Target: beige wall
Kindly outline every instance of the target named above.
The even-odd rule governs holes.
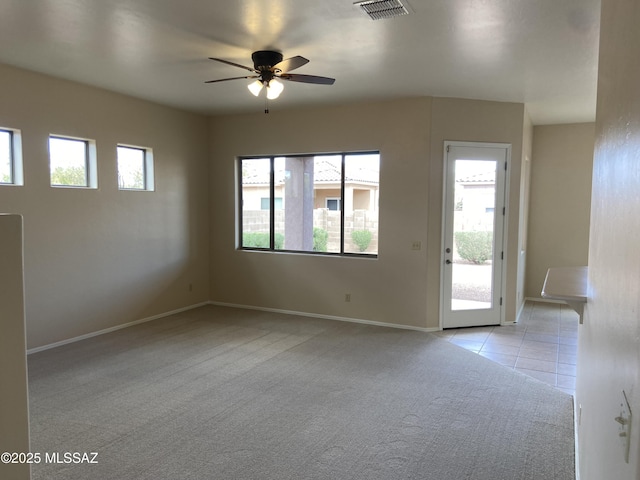
[[[640,476],[640,268],[640,94],[638,88],[640,84],[640,28],[640,9],[637,2],[625,0],[602,0],[598,93],[589,248],[589,293],[584,318],[579,334],[577,383],[576,388],[577,402],[581,407],[581,422],[578,429],[581,480],[637,480]],[[613,420],[620,412],[623,389],[628,394],[632,412],[630,462],[625,464],[618,423]]]
[[[0,209],[25,216],[25,264],[28,347],[38,347],[210,300],[222,302],[392,323],[435,329],[439,326],[439,281],[443,140],[502,142],[512,144],[512,176],[509,211],[511,241],[517,241],[519,160],[522,147],[524,110],[522,104],[423,98],[297,111],[205,118],[105,91],[4,66],[0,70],[0,126],[22,129],[26,184],[21,187],[0,187]],[[382,152],[379,259],[333,258],[304,255],[275,255],[236,251],[234,162],[237,155],[365,150],[378,149]],[[95,190],[50,188],[48,177],[47,137],[51,133],[94,139],[97,145],[99,189]],[[114,147],[118,142],[154,148],[156,191],[152,193],[117,191]],[[514,289],[506,295],[507,320],[514,320],[518,301]],[[506,282],[510,284],[518,266],[514,262]],[[422,242],[422,250],[411,250],[414,241]],[[346,292],[351,294],[351,303],[344,302]]]
[[[547,269],[551,267],[586,265],[588,260],[589,219],[590,213],[594,127],[593,123],[580,124],[536,126],[534,130],[533,155],[531,171],[531,182],[526,289],[526,296],[539,299]]]
[[[28,347],[33,348],[174,310],[208,300],[208,163],[207,118],[160,106],[113,93],[0,65],[0,126],[20,129],[22,133],[25,186],[0,186],[0,211],[23,214],[25,235],[25,285]],[[49,187],[47,140],[50,133],[96,140],[99,186],[98,190],[54,188]],[[153,148],[155,167],[155,192],[118,191],[115,152],[117,142]]]
[[[0,289],[0,452],[29,452],[29,438],[25,326],[23,278],[23,257],[22,218],[18,215],[0,215]],[[4,480],[28,480],[30,476],[29,464],[5,464],[0,462],[0,477]]]
[[[212,171],[211,176],[211,224],[216,226],[212,238],[211,300],[220,302],[388,322],[423,327],[427,326],[424,307],[426,269],[427,265],[425,250],[411,251],[412,240],[426,242],[427,224],[424,209],[427,201],[428,149],[430,98],[285,112],[274,110],[268,115],[262,114],[215,117],[211,122]],[[277,154],[363,150],[381,150],[380,181],[381,185],[379,259],[348,258],[289,254],[269,254],[236,250],[235,187],[235,158],[239,155]],[[351,293],[351,303],[344,302],[345,293]]]
[[[517,104],[450,99],[418,98],[414,99],[285,112],[217,117],[211,120],[212,171],[211,176],[211,224],[216,226],[212,238],[211,300],[219,302],[359,319],[434,329],[439,328],[439,302],[443,143],[447,140],[502,142],[512,144],[512,181],[510,186],[509,223],[510,242],[517,244],[520,161],[522,149],[524,106]],[[376,149],[381,151],[379,259],[368,259],[236,251],[235,184],[235,158],[240,155],[258,155]],[[517,309],[515,288],[508,287],[507,320],[513,320]],[[515,284],[517,258],[514,246],[507,282]],[[422,251],[411,250],[413,241],[422,241]],[[351,303],[344,302],[345,293],[351,293]]]

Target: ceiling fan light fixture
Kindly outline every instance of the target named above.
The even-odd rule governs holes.
[[[334,85],[335,78],[312,75],[290,73],[290,72],[307,64],[309,60],[301,56],[295,56],[283,60],[282,52],[268,50],[261,50],[252,53],[253,67],[245,66],[222,58],[209,57],[209,59],[250,71],[252,75],[218,79],[205,81],[205,83],[216,83],[242,79],[255,79],[247,86],[252,95],[258,97],[264,87],[266,91],[267,100],[277,99],[284,90],[284,85],[281,80],[301,83],[321,85]]]
[[[248,85],[249,90],[253,95],[257,97],[260,93],[263,87],[263,82],[259,79],[258,79]]]
[[[275,78],[273,78],[269,83],[266,88],[267,92],[267,98],[271,100],[277,99],[284,89],[284,85],[280,81]]]

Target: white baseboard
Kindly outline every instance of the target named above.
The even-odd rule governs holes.
[[[214,305],[245,309],[271,312],[317,318],[370,325],[417,331],[426,332],[436,332],[441,330],[438,327],[428,328],[374,321],[370,320],[313,313],[263,307],[222,302],[210,301],[209,304]]]
[[[213,301],[207,301],[148,317],[104,329],[57,342],[33,348],[27,350],[27,354],[31,354],[79,341],[139,324],[151,321],[186,311],[206,305],[214,305],[286,314],[340,321],[416,331],[427,332],[437,332],[441,330],[437,327],[433,327],[429,328],[375,321],[363,319],[289,310]],[[563,304],[564,302],[556,300],[532,297],[526,297],[524,301]],[[516,318],[519,320],[524,308],[522,307]],[[509,325],[517,322],[506,322],[501,325]]]
[[[148,317],[93,332],[45,345],[32,348],[27,350],[27,355],[47,350],[86,339],[101,335],[143,323],[151,321],[207,305],[215,305],[279,313],[302,316],[357,323],[379,326],[427,332],[435,332],[440,330],[437,328],[427,328],[373,321],[369,320],[335,316],[270,308],[220,302],[207,301]]]
[[[208,305],[210,302],[204,302],[192,305],[167,312],[111,327],[97,331],[53,343],[38,347],[32,348],[27,350],[27,355],[58,347],[64,345],[72,343],[100,335],[108,333],[136,325],[186,311],[203,306]]]

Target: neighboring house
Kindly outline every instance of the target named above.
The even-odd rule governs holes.
[[[344,200],[345,206],[341,205],[341,172],[340,157],[328,156],[319,156],[314,158],[313,179],[314,209],[325,208],[332,211],[344,209],[346,213],[356,210],[364,210],[373,212],[378,210],[379,190],[379,169],[355,168],[347,169],[345,176],[345,191]],[[242,173],[243,199],[244,210],[269,210],[269,169],[265,168],[266,162],[257,162],[246,162],[245,165],[256,164],[254,169],[245,166]],[[287,174],[282,161],[278,162],[281,157],[276,160],[275,179],[275,210],[284,209],[285,197],[284,191]]]
[[[454,224],[455,231],[493,231],[495,200],[495,171],[489,171],[468,175],[464,175],[456,180],[455,196],[456,208],[454,220]]]

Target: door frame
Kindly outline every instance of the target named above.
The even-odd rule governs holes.
[[[509,196],[511,173],[511,155],[512,145],[508,143],[484,142],[444,141],[443,147],[443,159],[442,192],[441,221],[440,258],[439,330],[443,330],[444,318],[444,301],[445,259],[446,216],[444,212],[446,204],[448,171],[447,164],[447,156],[449,147],[468,147],[472,148],[477,147],[498,148],[505,149],[506,172],[504,182],[504,202],[505,212],[503,220],[502,245],[503,261],[502,260],[501,271],[502,281],[500,287],[500,295],[503,300],[500,310],[499,320],[501,325],[505,325],[505,310],[506,288],[508,249],[508,230]]]

